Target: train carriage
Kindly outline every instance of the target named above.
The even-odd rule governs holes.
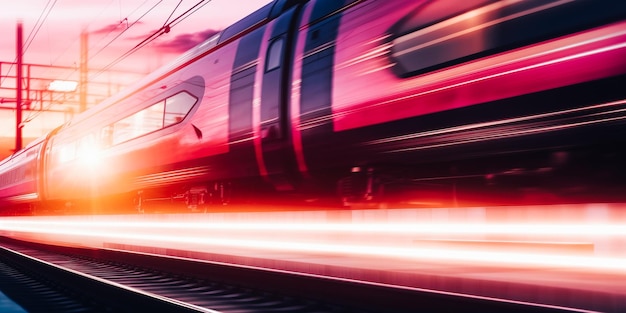
[[[213,202],[224,203],[240,196],[307,199],[331,197],[345,204],[387,201],[395,196],[400,201],[422,200],[433,191],[439,204],[513,203],[529,193],[555,201],[623,201],[625,124],[626,86],[626,5],[623,1],[559,0],[542,1],[494,0],[453,1],[349,0],[276,0],[236,23],[118,95],[85,112],[40,143],[39,177],[37,197],[27,201],[45,201],[54,205],[88,207],[99,201],[142,210],[149,202],[179,202],[191,209]],[[0,175],[12,174],[14,162],[8,160],[0,168]],[[4,199],[14,199],[7,184],[3,184]]]
[[[43,153],[46,141],[45,138],[39,138],[32,142],[23,149],[0,162],[0,207],[6,208],[10,207],[15,208],[10,212],[23,214],[33,212],[34,204],[41,201],[41,182]]]

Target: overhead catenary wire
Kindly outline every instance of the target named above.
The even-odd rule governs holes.
[[[52,0],[49,0],[39,16],[33,28],[29,34],[26,39],[26,43],[23,49],[18,53],[24,54],[28,49],[34,40],[39,31],[48,17],[50,13],[56,4],[57,0],[51,3]],[[17,63],[17,57],[14,62],[9,66],[9,73],[13,66],[13,65]],[[23,120],[29,120],[31,113],[22,120],[22,125],[24,124]],[[1,85],[4,81],[4,78],[0,83]],[[17,106],[21,104],[16,103]]]
[[[114,38],[112,39],[105,45],[101,48],[94,54],[89,57],[88,61],[90,61],[98,54],[103,50],[109,46],[125,32],[131,28],[131,27],[137,23],[146,15],[162,2],[164,0],[161,0],[156,4],[152,7],[134,22],[129,25],[128,22],[128,18],[136,12],[150,0],[146,0],[132,11],[124,18],[120,18],[119,25],[123,24],[125,22],[127,23],[127,27]],[[100,38],[96,43],[89,47],[89,51],[90,50],[97,46],[100,42],[111,34],[115,29],[111,28],[108,33]],[[56,58],[54,63],[69,49],[69,45],[64,52]],[[78,70],[76,69],[66,76],[66,78],[70,76]],[[120,17],[122,16],[120,10]],[[88,29],[88,26],[84,27]]]
[[[48,3],[42,12],[42,13],[39,17],[35,25],[35,26],[29,35],[26,40],[26,44],[24,46],[23,53],[25,53],[28,49],[34,40],[34,39],[43,25],[45,21],[54,7],[57,1],[58,0],[54,0],[54,1],[50,6],[46,13],[46,10],[51,0],[49,0]],[[45,18],[44,16],[42,21],[42,16],[45,12]]]
[[[159,0],[158,2],[151,7],[132,23],[127,25],[127,27],[119,33],[117,35],[101,48],[89,57],[88,60],[90,61],[108,47],[123,34],[136,24],[149,13],[157,7],[163,0]],[[125,21],[128,23],[128,16],[120,21],[120,25],[121,24]],[[142,6],[149,0],[147,0],[140,6]],[[135,12],[138,9],[134,10],[131,14]],[[108,33],[110,34],[113,31],[111,30],[112,31]]]
[[[34,40],[40,29],[43,24],[43,20],[41,24],[39,23],[43,15],[45,14],[44,21],[46,20],[52,9],[58,0],[54,0],[54,1],[48,10],[49,3],[53,0],[49,0],[44,9],[40,15],[36,23],[34,28],[36,31],[30,33],[26,40],[27,42],[26,47],[24,50],[24,54],[26,50]],[[55,60],[50,62],[50,65],[53,65],[60,57],[66,53],[70,46],[67,46],[66,48]],[[32,113],[25,117],[24,121],[28,122],[33,119],[31,117]],[[75,72],[74,70],[70,75]],[[13,65],[11,63],[11,68]],[[70,76],[68,75],[66,78]]]
[[[21,53],[24,54],[33,42],[41,27],[42,26],[57,2],[57,0],[51,1],[53,0],[48,0],[44,8],[38,18],[33,28],[29,34],[26,39],[26,43]],[[17,56],[9,67],[8,72],[12,70],[14,65],[17,61]],[[8,75],[4,76],[0,82],[0,85],[2,85],[6,79]],[[43,21],[42,19],[43,16]]]
[[[170,14],[166,20],[163,25],[164,26],[168,23],[170,18],[171,18],[182,2],[184,0],[180,0],[179,2],[174,9]]]
[[[77,38],[72,42],[72,44],[71,45],[67,45],[65,50],[55,58],[55,60],[50,64],[54,64],[63,56],[64,56],[67,51],[72,47],[81,39]],[[98,15],[94,20],[98,17],[102,15],[106,9],[107,8],[112,4],[114,0],[111,0],[108,5],[106,5],[104,9]],[[91,24],[90,22],[89,24],[83,27],[83,29],[88,29]],[[112,30],[103,37],[104,38],[105,38],[109,35]],[[102,39],[98,42],[99,43]],[[146,0],[147,3],[148,0]]]
[[[208,4],[212,0],[201,0],[193,6],[178,16],[170,22],[165,24],[159,29],[120,56],[99,71],[93,75],[88,78],[92,79],[102,74],[140,49],[153,41],[160,36],[166,33],[170,33],[171,28],[178,24],[201,8]]]
[[[89,76],[88,80],[92,80],[109,70],[114,66],[162,35],[170,32],[171,28],[175,26],[193,14],[212,1],[210,0],[201,0],[191,7],[169,22],[169,20],[180,4],[176,6],[174,10],[167,19],[162,27],[143,40],[97,72],[93,75]],[[49,110],[58,98],[52,100],[48,106],[40,111],[34,113],[22,121],[22,124],[28,123],[41,114],[41,112]],[[135,23],[155,7],[155,5],[140,17]],[[76,72],[76,70],[66,76],[68,77]],[[108,43],[107,46],[111,44],[112,43]],[[92,56],[89,60],[91,60]]]
[[[90,62],[94,57],[111,44],[125,32],[131,27],[136,24],[150,12],[156,8],[163,0],[159,0],[158,2],[151,7],[145,12],[136,20],[126,28],[97,52],[88,59]],[[41,114],[41,112],[49,110],[55,103],[58,99],[52,99],[48,105],[40,111],[38,111],[28,115],[22,122],[23,125],[33,120]],[[129,16],[136,12],[139,8],[143,6],[149,0],[146,0],[129,14]],[[79,69],[75,69],[75,70],[66,75],[65,78],[69,77]],[[124,20],[120,21],[121,24]],[[124,19],[127,20],[127,18]]]

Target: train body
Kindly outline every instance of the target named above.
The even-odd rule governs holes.
[[[85,206],[94,201],[130,203],[140,209],[151,201],[182,201],[188,208],[245,195],[299,195],[307,199],[335,193],[344,204],[372,201],[393,194],[400,198],[427,198],[431,191],[456,203],[484,194],[489,199],[511,200],[527,191],[577,200],[620,201],[625,183],[626,99],[626,2],[615,0],[515,0],[425,1],[383,0],[276,0],[231,26],[119,94],[99,104],[0,163],[0,205],[4,208],[19,206]]]

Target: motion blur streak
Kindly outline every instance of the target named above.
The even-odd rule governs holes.
[[[411,95],[394,99],[390,102],[396,102],[408,99],[415,98],[425,95],[440,92],[458,87],[472,84],[477,82],[484,81],[499,77],[548,66],[585,57],[597,55],[620,50],[626,48],[626,44],[620,43],[608,47],[604,47],[570,55],[539,63],[493,74],[477,78],[443,86],[444,87],[430,89],[424,92],[411,94]],[[591,43],[598,40],[593,38],[591,41],[587,41],[573,45],[572,48],[584,44]],[[623,36],[625,32],[614,33],[615,36]],[[565,49],[564,47],[560,47],[553,51],[558,52]],[[544,51],[536,56],[540,56],[550,53]],[[530,57],[526,57],[517,61],[523,60]],[[388,102],[382,102],[379,104],[385,104]],[[603,36],[600,40],[605,39]]]
[[[572,0],[566,0],[545,5],[497,19],[465,29],[460,32],[454,33],[420,45],[414,46],[405,51],[396,52],[396,55],[406,54],[410,52],[414,51],[464,35],[510,20],[542,11],[566,3],[572,2]],[[520,1],[501,1],[467,13],[458,16],[445,21],[401,37],[397,39],[397,42],[403,42],[419,36],[423,36],[427,34],[476,17],[482,14],[503,9],[503,8],[515,3],[522,2]]]
[[[366,144],[381,144],[398,141],[407,140],[430,136],[469,131],[471,130],[516,123],[533,120],[538,120],[555,116],[594,110],[613,107],[618,107],[614,111],[602,113],[604,114],[613,113],[619,113],[624,111],[624,109],[619,109],[619,106],[626,104],[626,100],[622,100],[605,103],[579,108],[555,112],[551,112],[537,115],[520,117],[510,119],[474,124],[429,131],[389,138],[381,139],[369,142]],[[598,113],[588,113],[588,117],[592,117]],[[593,122],[600,122],[605,121],[608,119],[601,119]]]
[[[235,223],[222,221],[200,222],[169,222],[141,221],[139,217],[135,222],[121,221],[92,221],[88,219],[71,221],[36,221],[20,218],[5,218],[0,223],[0,234],[23,234],[49,241],[75,242],[80,245],[87,245],[90,241],[95,246],[112,243],[203,251],[222,252],[232,249],[239,251],[268,251],[284,253],[308,253],[343,256],[351,255],[409,261],[469,262],[474,265],[495,266],[552,267],[603,272],[626,272],[626,257],[622,255],[596,255],[561,253],[557,250],[517,250],[515,245],[524,244],[551,245],[590,244],[588,238],[625,237],[626,229],[623,224],[602,223],[594,224],[509,224],[413,223],[409,224],[359,223],[285,223],[248,222]],[[483,235],[502,235],[509,240],[471,240],[466,234]],[[463,244],[455,246],[437,245],[437,243],[451,241]],[[545,236],[556,236],[551,241],[543,241]],[[420,246],[420,242],[435,243],[435,245]],[[500,249],[495,249],[489,244],[498,243]],[[463,241],[451,239],[460,234]],[[479,243],[469,248],[465,243]]]
[[[360,224],[338,223],[289,223],[253,222],[233,223],[217,221],[213,223],[188,221],[180,222],[125,222],[121,221],[107,222],[75,221],[34,221],[27,219],[8,219],[0,221],[0,229],[15,231],[31,231],[40,230],[44,233],[46,229],[52,232],[56,229],[75,229],[114,228],[145,229],[149,228],[162,229],[226,230],[267,231],[292,231],[296,232],[329,231],[351,233],[355,232],[364,233],[388,233],[453,235],[474,234],[531,235],[554,236],[576,235],[585,236],[599,235],[616,236],[626,236],[626,225],[601,223],[595,224],[543,224],[539,223],[519,224],[510,223],[502,224],[435,223],[431,222],[403,224],[380,224],[366,223]]]

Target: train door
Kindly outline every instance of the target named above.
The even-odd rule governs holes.
[[[260,60],[264,63],[263,68],[259,69],[261,85],[259,98],[260,102],[258,113],[258,134],[257,157],[261,173],[277,190],[294,190],[297,177],[297,168],[291,138],[289,119],[288,93],[290,85],[290,71],[292,59],[293,26],[300,6],[293,6],[282,14],[268,25],[264,37]]]
[[[39,151],[37,169],[37,187],[42,207],[46,205],[46,201],[50,198],[50,182],[49,176],[51,167],[53,166],[50,161],[51,160],[52,142],[56,134],[63,126],[59,126],[47,134],[45,139]]]

